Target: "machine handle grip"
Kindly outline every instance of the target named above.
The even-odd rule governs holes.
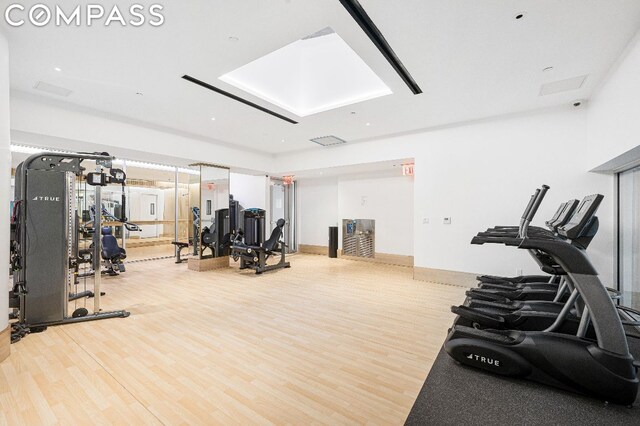
[[[527,215],[526,220],[530,222],[532,221],[536,214],[538,209],[542,202],[547,192],[550,188],[549,186],[543,185],[538,192],[536,197],[530,210]]]
[[[525,209],[521,218],[521,219],[526,220],[529,213],[533,205],[535,200],[538,196],[540,189],[536,189],[534,193],[530,197],[529,201]]]

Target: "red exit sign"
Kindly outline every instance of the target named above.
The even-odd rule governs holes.
[[[411,164],[402,164],[402,172],[403,176],[413,176],[414,174],[414,163],[409,163]]]
[[[294,182],[293,181],[294,176],[283,176],[283,181],[284,185],[290,185]]]

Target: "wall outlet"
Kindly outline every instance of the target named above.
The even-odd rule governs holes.
[[[445,217],[443,220],[443,224],[449,225],[450,223],[451,225],[451,217]]]
[[[425,224],[428,224],[429,222],[429,218],[423,218],[423,222],[421,223]]]

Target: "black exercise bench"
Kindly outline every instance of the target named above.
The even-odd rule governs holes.
[[[181,258],[181,251],[186,248],[189,247],[189,243],[179,242],[175,241],[171,243],[176,246],[178,248],[177,253],[177,258],[175,263],[177,264],[182,263],[182,262],[188,260],[186,259]]]

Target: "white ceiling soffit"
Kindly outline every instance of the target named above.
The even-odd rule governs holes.
[[[15,29],[0,19],[0,26],[9,39],[12,93],[24,93],[91,110],[197,136],[211,142],[222,141],[235,146],[274,154],[304,149],[322,149],[308,142],[313,137],[335,133],[350,143],[490,117],[572,103],[575,99],[587,99],[640,27],[640,0],[585,1],[581,0],[489,0],[481,1],[455,0],[359,0],[363,8],[423,90],[422,95],[415,96],[339,0],[244,0],[240,1],[192,0],[164,2],[165,23],[160,27],[125,27],[96,25],[73,28],[23,26]],[[189,74],[210,82],[218,82],[221,88],[286,116],[294,114],[221,81],[217,78],[325,27],[331,27],[394,94],[388,95],[306,116],[295,125],[187,82],[178,77]],[[580,88],[539,97],[541,85],[589,74]],[[33,88],[38,80],[73,91],[67,98],[50,95]],[[130,148],[143,151],[149,148],[141,145]],[[515,16],[524,11],[524,17],[516,21]]]
[[[403,158],[378,162],[364,163],[317,169],[296,171],[294,170],[279,175],[284,176],[290,175],[294,176],[294,180],[313,179],[321,179],[337,177],[343,178],[344,177],[387,177],[392,176],[403,177],[402,170],[402,165],[415,162],[413,158]]]
[[[68,97],[73,91],[65,88],[50,84],[40,81],[39,81],[34,85],[34,89],[50,94],[64,97]]]

